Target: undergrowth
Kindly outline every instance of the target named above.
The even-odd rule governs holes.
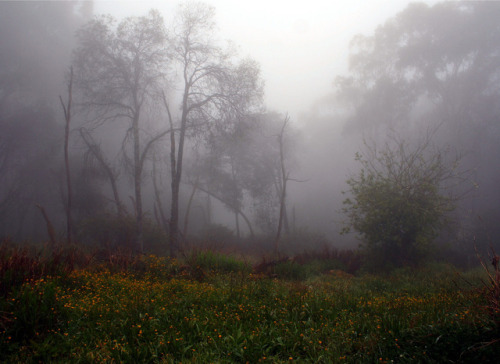
[[[12,287],[0,301],[0,362],[104,363],[113,362],[155,363],[191,362],[196,363],[297,362],[360,363],[389,362],[402,363],[427,362],[496,362],[500,353],[498,324],[485,308],[488,303],[481,281],[485,276],[481,270],[463,274],[446,265],[431,266],[417,271],[401,270],[390,276],[366,275],[355,276],[315,261],[301,262],[285,259],[273,267],[273,273],[259,272],[237,258],[211,252],[197,252],[180,261],[152,256],[133,257],[125,255],[96,260],[92,264],[52,276],[34,276]]]

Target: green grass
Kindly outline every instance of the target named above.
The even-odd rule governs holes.
[[[485,302],[476,273],[463,278],[446,268],[415,272],[402,271],[390,277],[331,274],[319,275],[304,274],[309,279],[301,280],[296,277],[273,279],[253,274],[229,260],[205,255],[198,263],[212,259],[220,264],[219,268],[206,272],[203,281],[198,281],[184,271],[180,262],[154,257],[146,257],[127,272],[118,272],[105,268],[80,270],[58,277],[45,277],[27,281],[0,300],[0,362],[15,363],[59,362],[90,363],[108,362],[153,363],[249,363],[265,362],[364,363],[387,362],[403,363],[426,362],[496,362],[500,351],[500,331],[483,307]]]
[[[186,261],[189,266],[194,269],[198,268],[204,271],[223,273],[237,272],[250,273],[251,267],[246,263],[231,256],[215,252],[209,250],[205,251],[195,251],[190,252],[186,257]]]

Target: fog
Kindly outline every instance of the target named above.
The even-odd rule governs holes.
[[[216,9],[217,24],[221,38],[234,42],[239,48],[243,56],[250,56],[260,64],[262,76],[266,83],[265,102],[270,109],[289,113],[296,123],[301,112],[308,111],[318,100],[331,91],[334,77],[346,72],[348,68],[348,60],[347,55],[349,43],[355,34],[372,34],[376,27],[411,3],[407,0],[341,1],[314,0],[306,2],[268,1],[236,2],[229,0],[209,0],[205,3],[213,5]],[[178,1],[125,1],[101,0],[95,2],[95,12],[99,14],[112,14],[117,17],[143,15],[152,8],[161,10],[167,16],[173,12]],[[433,4],[437,1],[423,1],[427,4]]]
[[[361,167],[354,155],[375,146],[380,151],[395,135],[411,147],[431,135],[433,146],[460,158],[461,184],[452,186],[453,194],[462,195],[448,225],[435,240],[455,251],[471,253],[473,242],[486,247],[498,236],[500,137],[499,117],[500,31],[495,23],[500,10],[499,3],[456,3],[392,1],[316,1],[302,2],[262,1],[244,2],[208,0],[201,5],[177,1],[0,2],[0,238],[47,240],[47,225],[53,225],[60,240],[66,235],[66,226],[72,225],[74,241],[108,243],[123,240],[142,244],[140,249],[161,252],[212,239],[221,247],[233,243],[272,250],[277,240],[288,254],[325,244],[339,248],[355,248],[363,241],[354,234],[339,234],[348,221],[342,210],[350,187],[345,180],[358,174]],[[64,110],[73,102],[69,139],[69,175],[64,163]],[[41,216],[42,207],[50,218]]]

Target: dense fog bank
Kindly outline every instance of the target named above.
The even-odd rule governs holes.
[[[349,50],[340,56],[348,59],[349,71],[342,75],[331,74],[332,90],[294,119],[265,102],[265,82],[258,61],[240,54],[237,47],[226,42],[217,31],[217,9],[204,3],[188,3],[167,14],[154,10],[126,19],[94,14],[92,1],[0,2],[0,236],[17,240],[47,241],[47,227],[51,224],[62,242],[70,231],[74,242],[122,245],[133,250],[175,254],[181,248],[212,239],[234,243],[267,246],[269,251],[311,249],[326,246],[356,248],[368,239],[364,232],[340,234],[349,222],[343,202],[352,195],[347,179],[357,177],[362,165],[354,158],[358,151],[372,162],[398,139],[410,150],[426,139],[429,147],[418,156],[423,159],[438,155],[454,176],[436,187],[442,195],[454,195],[454,209],[445,210],[448,224],[432,240],[450,251],[473,253],[474,240],[481,248],[496,243],[500,213],[499,166],[500,152],[500,48],[500,4],[492,2],[446,2],[429,5],[414,2],[375,29],[371,35],[353,35]],[[64,165],[64,141],[69,145],[69,163]],[[70,129],[65,141],[65,120]]]

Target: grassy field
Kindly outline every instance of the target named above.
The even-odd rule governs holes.
[[[288,263],[270,275],[254,274],[249,266],[232,258],[223,258],[208,254],[186,263],[152,256],[142,258],[129,265],[92,265],[82,269],[60,270],[51,277],[45,274],[34,274],[8,289],[5,282],[14,282],[13,273],[4,268],[2,284],[4,293],[0,301],[0,362],[15,363],[45,362],[78,363],[120,362],[139,363],[251,363],[266,362],[361,363],[470,362],[497,363],[500,353],[499,312],[488,311],[486,290],[480,280],[481,271],[458,274],[454,268],[444,265],[430,267],[417,271],[401,270],[390,276],[350,275],[338,270],[316,271],[304,265]]]

